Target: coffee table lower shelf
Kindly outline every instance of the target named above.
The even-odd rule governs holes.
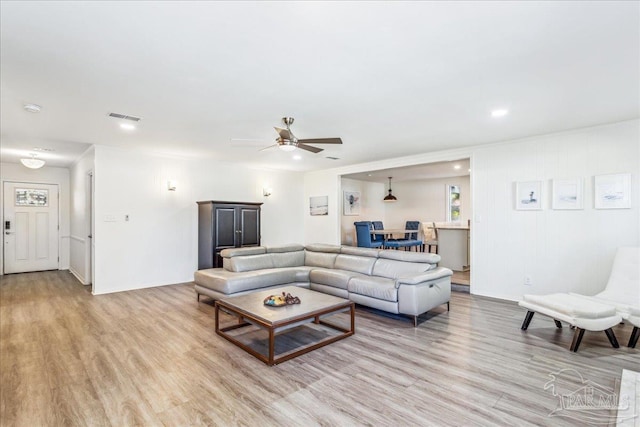
[[[339,306],[310,312],[280,322],[274,323],[247,312],[238,310],[232,305],[227,303],[223,300],[215,301],[215,329],[217,334],[249,353],[270,366],[278,364],[314,350],[353,335],[355,331],[355,303],[348,301]],[[278,332],[288,329],[297,324],[301,325],[310,322],[325,326],[342,333],[332,336],[294,351],[288,352],[281,356],[275,355],[275,342]],[[242,342],[226,332],[253,325],[268,331],[268,355],[263,354]],[[327,321],[321,318],[347,310],[350,314],[350,327],[346,328]],[[220,327],[220,314],[221,310],[238,318],[238,323],[224,327]]]

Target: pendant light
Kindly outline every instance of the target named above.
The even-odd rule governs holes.
[[[392,193],[391,185],[391,181],[392,177],[388,177],[389,181],[389,186],[388,195],[384,197],[383,201],[386,202],[396,202],[397,200],[397,199]]]

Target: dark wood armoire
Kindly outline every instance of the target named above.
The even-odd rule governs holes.
[[[244,202],[209,201],[198,201],[198,269],[222,267],[222,259],[219,252],[224,249],[260,245],[260,215],[262,203]]]

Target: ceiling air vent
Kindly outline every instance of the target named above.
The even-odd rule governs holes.
[[[136,122],[138,122],[142,119],[141,118],[133,116],[126,115],[118,113],[109,113],[109,115],[108,116],[120,119],[128,120]]]
[[[339,160],[339,158],[330,156],[326,156],[327,159],[335,160]]]

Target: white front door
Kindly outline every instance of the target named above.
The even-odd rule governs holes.
[[[58,269],[58,185],[12,182],[4,182],[4,221],[3,225],[4,255],[4,274]]]

